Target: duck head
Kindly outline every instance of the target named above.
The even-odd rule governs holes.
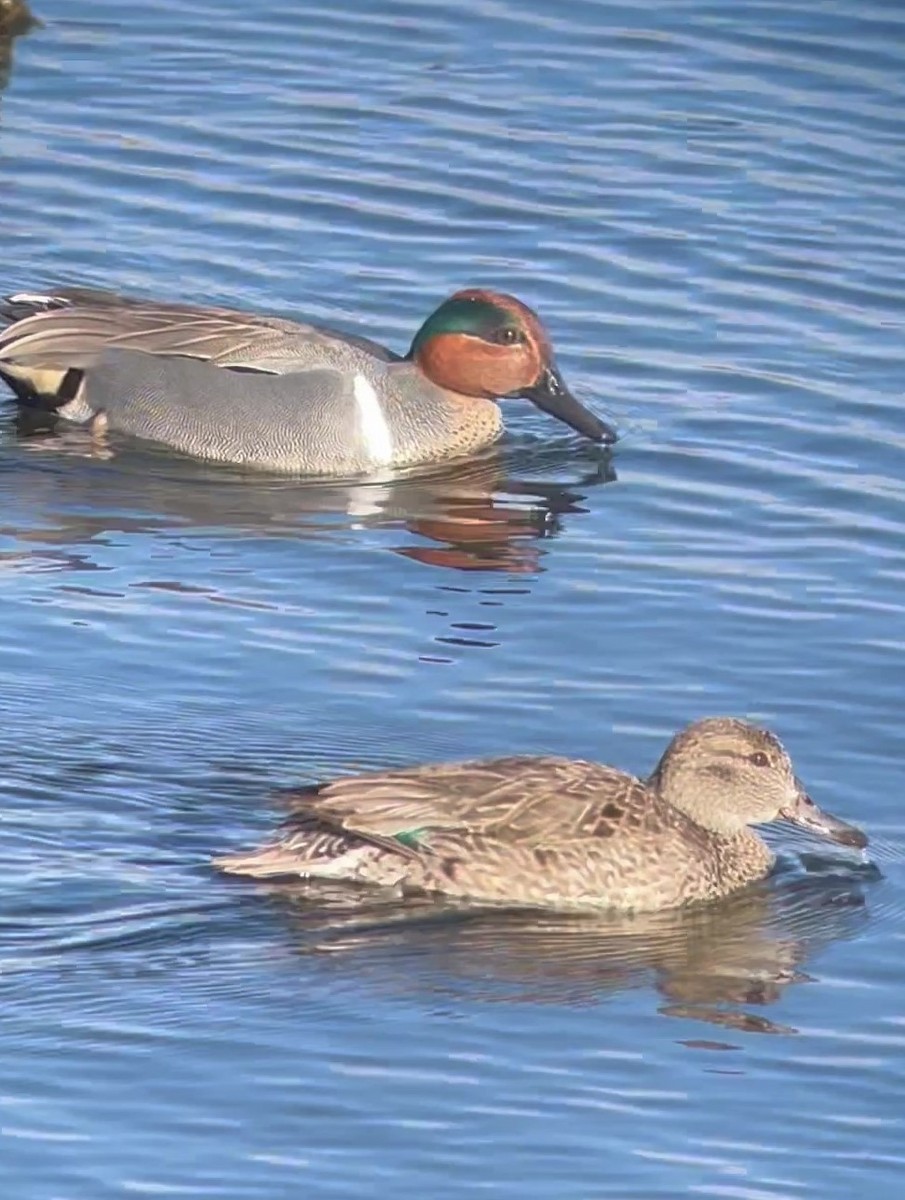
[[[591,440],[612,445],[617,439],[616,432],[580,403],[568,389],[557,366],[548,335],[535,312],[511,295],[480,289],[467,289],[450,296],[424,323],[414,337],[408,356],[434,384],[461,395],[491,399],[524,397]]]
[[[785,820],[839,844],[861,848],[868,844],[864,832],[817,807],[795,775],[790,758],[777,737],[768,731],[737,719],[721,717],[697,721],[674,737],[649,781],[666,800],[700,825],[722,836],[735,836],[746,827]]]

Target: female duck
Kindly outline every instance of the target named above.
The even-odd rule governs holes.
[[[218,309],[129,300],[110,293],[63,288],[48,295],[19,294],[0,302],[0,316],[13,323],[0,336],[0,375],[21,403],[46,407],[67,420],[145,438],[197,457],[307,475],[345,476],[439,462],[471,453],[494,442],[503,433],[498,398],[524,397],[595,442],[613,443],[616,434],[569,392],[556,365],[549,339],[536,313],[512,296],[475,289],[455,293],[424,322],[403,359],[370,340],[287,320]]]
[[[818,809],[795,777],[788,754],[774,735],[742,721],[723,717],[700,720],[674,737],[647,783],[607,766],[552,757],[508,758],[367,774],[303,789],[293,796],[292,813],[276,841],[255,851],[215,858],[218,868],[234,874],[347,880],[410,892],[432,892],[479,901],[523,905],[654,911],[724,896],[769,873],[773,854],[750,826],[786,820],[844,845],[863,847],[868,841],[861,831]]]

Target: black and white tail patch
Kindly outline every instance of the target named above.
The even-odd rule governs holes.
[[[55,412],[76,398],[84,377],[84,372],[77,368],[70,368],[64,371],[49,369],[27,369],[17,364],[0,360],[0,379],[10,387],[18,401],[22,404]]]

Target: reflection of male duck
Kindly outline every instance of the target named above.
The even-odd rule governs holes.
[[[277,477],[235,474],[227,467],[208,467],[135,446],[106,463],[86,459],[85,434],[61,435],[29,420],[20,420],[21,447],[73,458],[61,471],[28,471],[27,488],[21,482],[2,498],[5,531],[23,543],[74,548],[110,532],[152,532],[177,526],[186,533],[195,527],[252,534],[256,539],[288,535],[302,539],[331,538],[344,526],[403,530],[412,536],[393,547],[398,554],[435,567],[525,574],[542,569],[537,543],[558,530],[564,517],[586,511],[580,503],[593,488],[616,478],[609,457],[590,446],[583,478],[573,448],[521,447],[514,456],[494,447],[478,457],[427,472],[406,474],[378,483],[331,482],[302,484]],[[28,502],[17,515],[17,495],[27,489]],[[46,549],[31,552],[36,557],[50,553]]]
[[[147,439],[197,457],[310,476],[349,476],[446,461],[471,454],[495,442],[503,432],[499,398],[524,397],[594,442],[613,443],[616,434],[569,392],[556,365],[550,340],[535,312],[510,295],[475,289],[457,292],[421,324],[404,359],[371,340],[291,321],[228,310],[130,300],[106,292],[63,288],[48,295],[23,293],[0,303],[0,315],[13,323],[0,337],[0,374],[21,402],[49,409],[68,420]]]

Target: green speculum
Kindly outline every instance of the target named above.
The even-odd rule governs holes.
[[[425,830],[419,828],[418,829],[408,830],[395,833],[393,836],[395,840],[408,849],[416,850],[420,848],[420,839]]]

